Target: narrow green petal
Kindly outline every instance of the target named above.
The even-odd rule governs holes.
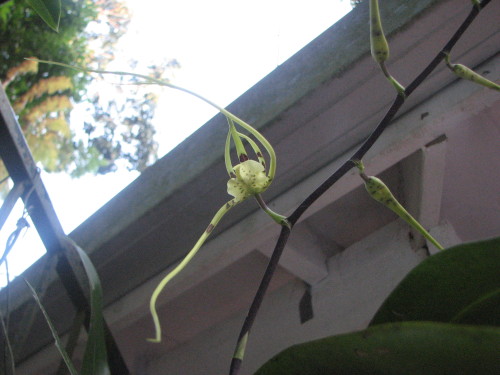
[[[180,263],[169,273],[162,279],[153,292],[150,301],[150,311],[155,328],[155,337],[146,340],[153,343],[157,343],[161,342],[162,334],[161,326],[158,314],[156,310],[156,305],[158,297],[165,287],[176,275],[180,273],[196,254],[222,218],[232,207],[239,203],[236,199],[232,199],[222,206],[216,213],[208,226],[198,240],[194,246]]]

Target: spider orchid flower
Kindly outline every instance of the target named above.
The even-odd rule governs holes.
[[[270,143],[254,128],[228,111],[193,91],[175,85],[167,81],[141,74],[118,71],[111,71],[88,69],[47,60],[29,59],[36,62],[56,65],[87,73],[109,74],[113,75],[134,77],[140,79],[134,84],[155,84],[184,92],[201,100],[220,111],[228,119],[229,129],[225,147],[225,164],[230,178],[227,184],[227,191],[233,198],[224,204],[217,212],[194,246],[179,264],[161,280],[153,292],[150,301],[150,310],[155,328],[155,337],[147,340],[151,342],[160,343],[162,337],[160,321],[156,309],[156,304],[158,297],[169,281],[179,274],[196,254],[222,218],[229,210],[249,197],[254,196],[262,209],[275,221],[281,225],[290,226],[287,218],[272,211],[266,204],[260,194],[266,190],[274,179],[276,168],[276,155]],[[231,139],[234,143],[238,156],[239,164],[233,166],[230,155]],[[256,156],[257,160],[249,159],[242,141],[249,144]],[[268,166],[257,142],[261,144],[268,154],[269,160]],[[237,132],[235,124],[247,131],[249,135]]]
[[[275,221],[279,224],[289,226],[289,224],[285,217],[274,212],[269,208],[263,200],[261,194],[269,187],[275,176],[276,164],[276,158],[274,150],[268,141],[256,130],[238,118],[227,116],[229,128],[225,149],[225,164],[230,178],[227,184],[227,192],[234,197],[235,204],[241,202],[249,197],[254,196],[261,208]],[[258,144],[249,136],[237,131],[235,126],[235,122],[239,125],[248,130],[253,137],[265,148],[270,160],[269,164],[269,168]],[[230,153],[231,138],[234,142],[240,163],[234,166],[232,165]],[[252,149],[257,159],[258,160],[250,159],[242,142],[246,141]]]
[[[254,196],[261,207],[273,220],[282,225],[289,225],[285,217],[274,212],[265,204],[260,194],[268,188],[274,178],[276,167],[276,158],[273,148],[265,138],[255,129],[224,109],[220,109],[227,119],[229,124],[229,130],[225,147],[225,164],[230,178],[227,184],[227,191],[233,198],[223,205],[217,212],[199,239],[191,250],[181,262],[168,274],[162,279],[154,291],[150,301],[150,310],[155,327],[155,338],[148,339],[148,341],[157,343],[161,342],[162,333],[159,319],[156,309],[156,301],[168,282],[180,272],[196,254],[222,218],[229,210],[249,197]],[[237,131],[235,126],[235,122],[247,130],[261,143],[268,153],[270,159],[269,168],[266,167],[266,162],[257,143],[250,137]],[[231,140],[234,140],[240,163],[233,166],[230,158]],[[247,141],[255,153],[257,160],[249,159],[242,141]]]

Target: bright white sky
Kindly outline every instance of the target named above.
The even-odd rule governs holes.
[[[133,15],[127,34],[120,41],[117,57],[118,63],[133,58],[150,63],[157,63],[173,58],[177,59],[181,65],[171,78],[174,84],[193,90],[221,106],[226,106],[343,16],[351,9],[349,0],[255,0],[251,1],[231,0],[163,0],[125,0]],[[133,172],[120,171],[106,176],[87,176],[74,180],[65,175],[41,174],[64,230],[69,233],[139,175]],[[154,121],[156,127],[161,157],[217,113],[211,107],[178,91],[166,89],[161,93]],[[21,272],[45,251],[33,227],[25,235],[20,237],[9,258],[11,277]],[[22,205],[17,206],[0,234],[0,254],[2,253],[8,236],[15,228],[15,224],[22,212]],[[0,272],[0,285],[4,284],[5,272],[3,266]]]

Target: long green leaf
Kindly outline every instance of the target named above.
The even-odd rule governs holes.
[[[500,288],[500,238],[456,246],[428,258],[415,268],[403,279],[382,305],[371,321],[370,325],[402,321],[434,321],[449,322],[463,310],[484,296]]]
[[[406,322],[404,323],[392,323],[371,327],[363,331],[331,337],[294,346],[285,350],[270,360],[256,372],[256,375],[410,375],[451,375],[494,374],[500,371],[500,329],[494,327],[457,325],[433,322]]]
[[[50,329],[55,340],[55,345],[59,352],[71,375],[79,375],[75,368],[65,349],[63,344],[59,337],[59,336],[49,316],[43,306],[35,290],[29,282],[25,278],[24,280],[31,292],[35,300],[43,314],[46,321]]]
[[[27,0],[28,3],[43,20],[44,20],[47,25],[57,32],[58,32],[59,28],[59,24],[61,15],[61,0]]]
[[[91,310],[89,324],[88,339],[84,355],[81,373],[83,375],[108,375],[110,372],[108,365],[105,339],[102,300],[102,288],[99,277],[95,268],[87,254],[77,245],[73,241],[73,244],[82,262],[89,281],[90,287]]]

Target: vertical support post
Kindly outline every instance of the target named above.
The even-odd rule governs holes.
[[[71,243],[67,238],[56,214],[25,139],[9,101],[4,90],[0,84],[0,156],[8,171],[15,185],[22,186],[33,191],[28,196],[22,197],[26,206],[30,206],[30,216],[48,253],[57,254],[58,260],[56,271],[71,301],[77,310],[85,311],[88,317],[90,309],[90,302],[85,280],[85,276],[69,257],[75,252]],[[113,375],[128,375],[129,371],[105,320],[104,322],[110,370]],[[86,319],[86,327],[88,330],[88,319]]]

